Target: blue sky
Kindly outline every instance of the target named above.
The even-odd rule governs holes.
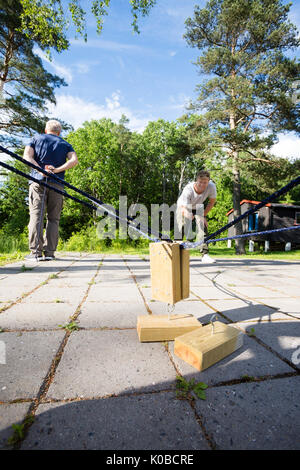
[[[52,53],[52,62],[47,61],[43,54],[45,67],[51,72],[63,77],[69,85],[56,90],[57,104],[56,108],[50,107],[50,112],[62,119],[69,122],[77,129],[86,120],[108,117],[117,122],[123,113],[130,119],[129,126],[132,130],[142,131],[149,121],[158,119],[175,120],[182,115],[189,100],[196,97],[195,87],[202,79],[192,62],[196,60],[199,50],[187,46],[183,37],[186,17],[193,16],[195,3],[203,7],[207,1],[199,0],[157,0],[157,4],[151,11],[149,16],[139,20],[140,35],[132,32],[129,0],[112,0],[109,14],[105,19],[102,35],[97,35],[95,21],[91,14],[88,18],[88,40],[86,44],[81,38],[76,40],[71,32],[69,37],[71,44],[69,50],[60,54]],[[293,135],[280,137],[280,142],[273,150],[279,155],[299,155],[300,139]],[[290,20],[300,28],[300,0],[293,2],[290,14]],[[81,3],[86,6],[87,0]]]

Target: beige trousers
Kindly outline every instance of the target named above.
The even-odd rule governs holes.
[[[33,182],[30,184],[29,191],[29,205],[30,219],[28,227],[29,231],[29,248],[33,254],[41,256],[44,251],[45,256],[53,256],[58,244],[59,227],[59,223],[63,202],[63,196],[58,193]],[[63,190],[63,186],[55,183],[49,183],[54,187]],[[45,236],[43,236],[44,230],[44,218],[46,211],[47,213]]]

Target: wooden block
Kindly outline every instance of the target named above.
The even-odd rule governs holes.
[[[190,292],[190,254],[189,250],[185,249],[180,249],[181,274],[181,299],[189,298]]]
[[[212,325],[210,324],[191,332],[175,338],[174,349],[175,355],[179,357],[200,371],[204,370],[232,353],[242,346],[243,342],[243,333],[233,326],[226,325],[217,321],[214,324],[214,331],[212,335]]]
[[[172,243],[162,242],[160,243],[150,243],[150,264],[151,274],[152,298],[173,305],[184,298],[189,297],[189,251],[181,249],[179,243]]]
[[[185,315],[170,315],[170,320],[168,315],[143,315],[138,317],[137,324],[137,330],[140,342],[170,341],[174,340],[176,337],[202,327],[201,323],[192,315],[187,314]]]

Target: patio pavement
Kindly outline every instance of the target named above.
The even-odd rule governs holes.
[[[25,424],[26,431],[13,446],[19,449],[76,449],[188,451],[224,449],[300,449],[300,262],[235,259],[218,259],[214,265],[202,264],[199,258],[191,258],[190,269],[191,292],[189,298],[176,304],[174,313],[191,313],[205,325],[216,312],[219,321],[233,324],[245,333],[243,347],[201,373],[174,355],[173,342],[139,343],[136,326],[138,315],[166,313],[166,305],[151,298],[150,266],[148,257],[78,253],[57,253],[58,260],[34,264],[22,261],[0,267],[0,449],[11,449],[7,441],[13,434],[12,424]],[[187,380],[193,379],[207,383],[206,400],[201,400],[191,393],[180,400],[176,395],[176,378],[179,374]],[[70,330],[61,327],[74,321],[80,329]]]

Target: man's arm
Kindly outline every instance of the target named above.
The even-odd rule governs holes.
[[[58,167],[49,166],[50,173],[52,172],[56,174],[57,173],[63,172],[71,168],[72,168],[78,164],[78,159],[77,155],[75,151],[74,151],[67,153],[67,161],[62,165]]]
[[[204,211],[204,226],[207,227],[207,221],[206,216],[214,206],[216,202],[216,198],[210,198],[208,203]]]
[[[23,158],[27,161],[39,167],[40,169],[40,165],[35,161],[34,156],[34,149],[30,146],[26,146],[24,151]]]
[[[216,198],[210,198],[208,203],[204,211],[204,218],[207,215],[214,206],[216,202]]]

